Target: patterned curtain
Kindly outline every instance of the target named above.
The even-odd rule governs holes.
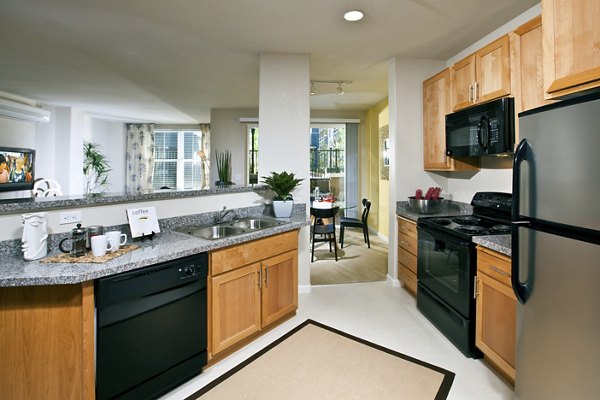
[[[126,189],[127,193],[136,193],[151,190],[152,186],[154,163],[154,124],[127,124],[127,150],[126,154],[127,172]]]
[[[202,163],[202,189],[208,189],[210,184],[210,124],[199,124],[200,130],[202,134],[202,142],[200,151]]]

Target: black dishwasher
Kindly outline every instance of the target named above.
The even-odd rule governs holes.
[[[96,280],[95,289],[97,326],[96,347],[96,399],[154,399],[200,373],[207,360],[207,300],[206,281],[208,270],[208,253],[191,256]]]

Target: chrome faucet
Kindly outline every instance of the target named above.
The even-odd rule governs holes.
[[[233,220],[237,219],[236,210],[234,209],[227,209],[226,205],[222,207],[224,208],[220,211],[219,212],[216,218],[216,223],[220,223],[224,222],[224,218],[230,213],[233,212],[233,216],[232,220]]]

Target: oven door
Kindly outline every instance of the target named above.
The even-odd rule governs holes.
[[[417,276],[419,282],[456,311],[468,319],[474,316],[473,291],[476,262],[475,245],[472,243],[450,235],[420,227],[418,227],[418,255]]]

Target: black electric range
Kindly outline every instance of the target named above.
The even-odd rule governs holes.
[[[512,201],[512,195],[508,193],[492,192],[477,192],[472,199],[473,213],[469,215],[419,218],[417,222],[418,239],[417,276],[418,280],[417,293],[417,308],[467,356],[476,358],[481,356],[481,352],[475,347],[475,300],[474,295],[477,260],[476,247],[472,240],[473,236],[503,234],[510,234],[510,221]]]

